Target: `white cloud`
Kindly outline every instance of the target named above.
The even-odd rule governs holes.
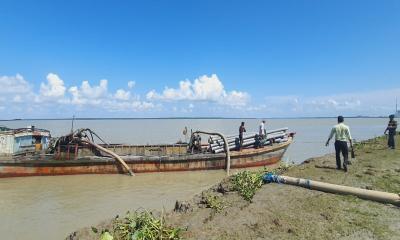
[[[202,100],[214,100],[216,101],[220,99],[220,97],[225,95],[226,94],[222,83],[219,79],[216,74],[212,74],[210,78],[205,75],[202,76],[197,79],[195,79],[194,84],[192,84],[195,99]]]
[[[153,90],[149,91],[146,95],[146,98],[149,100],[159,99],[159,96],[155,90]]]
[[[129,81],[128,84],[127,83],[129,89],[131,89],[135,87],[136,83],[135,81]]]
[[[43,83],[41,83],[40,90],[40,95],[45,97],[56,98],[63,98],[66,90],[66,88],[64,85],[64,80],[60,79],[58,75],[53,73],[49,73],[46,78],[47,78],[47,84]]]
[[[22,97],[19,95],[15,95],[13,98],[13,102],[17,103],[21,103],[22,101]]]
[[[114,112],[117,111],[144,111],[149,110],[156,107],[152,102],[141,101],[139,96],[132,96],[131,92],[123,89],[119,89],[114,93],[110,93],[108,90],[108,81],[104,79],[100,81],[99,85],[92,85],[87,81],[83,81],[80,87],[74,86],[69,88],[69,92],[72,96],[71,103],[77,105],[81,107],[92,106],[110,111]]]
[[[31,92],[31,87],[29,83],[19,74],[16,74],[16,76],[0,76],[0,93],[11,94],[18,93],[22,94],[23,93],[27,93]]]
[[[46,79],[37,88],[18,74],[14,76],[0,76],[0,105],[7,108],[7,112],[2,111],[3,116],[20,117],[38,117],[67,116],[80,112],[90,115],[97,112],[101,116],[107,116],[107,112],[118,112],[119,116],[123,115],[128,116],[133,112],[140,112],[144,115],[157,116],[183,115],[210,116],[260,116],[283,117],[309,116],[360,115],[384,115],[394,112],[395,98],[400,96],[400,88],[394,89],[386,89],[362,92],[352,92],[341,94],[335,94],[327,96],[309,96],[289,95],[271,96],[265,97],[264,101],[258,99],[251,104],[250,94],[236,90],[227,90],[217,75],[203,76],[193,80],[181,81],[176,88],[166,87],[161,93],[154,90],[147,92],[146,101],[132,90],[135,85],[133,81],[124,87],[111,92],[108,88],[109,82],[104,79],[95,84],[90,84],[88,80],[74,86],[68,85],[56,73],[49,73]]]
[[[108,82],[105,78],[96,85],[89,84],[89,81],[84,81],[79,85],[67,87],[62,79],[56,73],[49,73],[46,78],[46,82],[42,82],[37,93],[34,92],[31,86],[21,75],[11,76],[0,76],[0,83],[3,87],[0,90],[0,101],[3,105],[7,105],[12,114],[32,113],[39,114],[38,116],[43,113],[52,115],[57,113],[64,114],[76,113],[74,111],[96,112],[107,111],[111,112],[118,111],[126,113],[132,112],[147,111],[158,108],[161,106],[148,101],[141,101],[139,95],[134,95],[131,91],[123,89],[119,89],[112,93],[108,91]],[[128,89],[132,89],[135,85],[135,81],[131,81],[127,85]],[[59,109],[55,111],[51,111],[48,109]],[[67,109],[68,113],[62,112]]]
[[[133,109],[138,110],[148,110],[153,108],[156,106],[153,103],[144,101],[134,101],[132,104]]]
[[[172,88],[166,87],[161,95],[154,90],[149,91],[145,97],[149,100],[180,101],[184,100],[191,101],[207,101],[216,102],[220,104],[234,106],[245,106],[249,99],[249,94],[245,92],[236,91],[226,92],[222,83],[216,74],[212,74],[210,77],[203,75],[196,79],[192,82],[188,80],[182,81],[179,82],[179,88]]]
[[[123,100],[126,101],[130,99],[131,93],[128,91],[126,91],[122,89],[118,89],[115,94],[115,96],[114,94],[115,99],[119,100]]]
[[[339,114],[350,115],[385,115],[389,113],[394,112],[395,100],[397,96],[400,96],[400,88],[395,89],[379,90],[347,93],[325,96],[297,96],[293,95],[283,96],[270,96],[265,98],[265,102],[263,104],[267,107],[258,109],[274,116],[330,116]]]
[[[232,91],[226,95],[222,104],[224,104],[232,106],[244,106],[249,102],[250,96],[246,92]]]
[[[75,104],[79,105],[88,104],[92,104],[96,105],[102,103],[101,99],[107,96],[108,90],[108,80],[104,79],[100,81],[99,85],[95,86],[91,86],[89,82],[87,81],[83,81],[80,87],[74,86],[69,88],[69,92],[72,96],[72,103]]]
[[[132,100],[134,101],[106,101],[103,103],[103,107],[108,110],[115,112],[116,111],[136,111],[134,112],[140,111],[144,111],[152,109],[156,107],[157,106],[153,103],[144,101],[136,100]]]

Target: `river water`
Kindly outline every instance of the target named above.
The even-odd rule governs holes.
[[[100,221],[139,207],[150,209],[172,209],[176,199],[188,199],[197,193],[216,183],[225,176],[224,171],[199,171],[197,172],[182,172],[138,174],[134,177],[129,177],[122,175],[91,175],[35,177],[0,179],[0,229],[1,239],[63,239],[71,232],[81,227],[95,224]],[[173,143],[186,138],[182,133],[183,129],[186,125],[189,130],[217,131],[228,134],[233,134],[237,132],[241,120],[235,119],[118,119],[116,120],[79,120],[74,122],[75,128],[90,128],[100,135],[105,141],[112,143],[143,144]],[[324,144],[329,133],[331,126],[335,124],[336,119],[267,119],[267,129],[289,127],[290,131],[296,132],[295,141],[289,148],[284,157],[284,161],[299,163],[308,158],[333,152],[333,146],[325,147]],[[387,120],[379,118],[354,118],[345,120],[351,128],[352,137],[359,141],[383,134]],[[25,127],[29,125],[50,130],[53,136],[58,136],[71,131],[71,120],[22,120],[20,121],[0,121],[0,125],[4,125],[12,128]],[[245,119],[246,127],[248,132],[257,130],[260,119]]]

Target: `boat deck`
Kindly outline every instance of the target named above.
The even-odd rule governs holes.
[[[127,171],[110,156],[90,156],[80,157],[76,159],[58,159],[51,155],[39,155],[28,157],[21,156],[7,160],[0,160],[0,177],[12,177],[33,176],[56,175],[91,174],[111,174],[124,173]],[[122,158],[134,173],[149,172],[185,171],[221,169],[226,169],[226,153],[203,153],[193,154],[187,153],[181,154],[140,156],[136,155],[121,155]],[[263,166],[274,164],[280,161],[287,148],[292,143],[291,137],[287,142],[277,143],[271,146],[266,146],[256,149],[252,148],[244,149],[241,151],[230,151],[231,159],[231,168],[239,168]]]

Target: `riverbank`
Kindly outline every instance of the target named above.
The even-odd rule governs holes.
[[[175,210],[165,215],[165,223],[169,225],[182,228],[181,236],[186,239],[314,239],[400,239],[400,208],[395,206],[359,199],[355,197],[330,194],[282,184],[264,184],[256,193],[251,201],[247,201],[231,187],[233,178],[229,178],[218,185],[198,195],[190,201],[178,203]],[[400,193],[400,149],[392,150],[387,149],[385,136],[358,143],[355,148],[356,154],[356,159],[350,167],[348,172],[336,170],[334,156],[330,155],[309,159],[302,164],[284,170],[285,175],[350,186],[396,193]],[[68,239],[98,239],[99,235],[92,232],[91,228],[85,228],[72,234]],[[112,219],[99,224],[96,228],[101,229],[112,229]],[[397,143],[400,138],[397,135]]]

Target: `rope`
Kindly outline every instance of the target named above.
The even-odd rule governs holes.
[[[283,183],[285,182],[283,178],[282,178],[278,175],[273,174],[273,173],[270,172],[265,174],[264,173],[263,180],[266,183]]]

